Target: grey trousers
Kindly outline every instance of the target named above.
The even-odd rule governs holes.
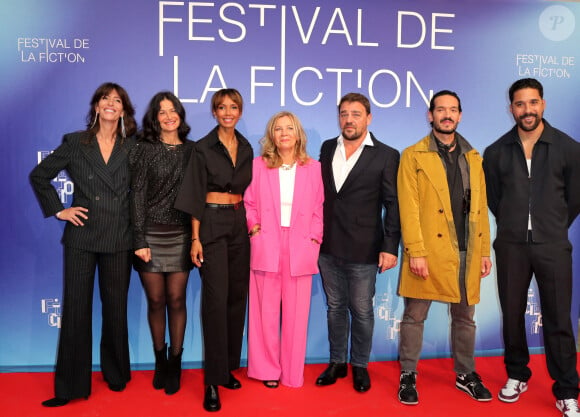
[[[474,349],[475,345],[475,333],[476,327],[473,319],[475,311],[475,305],[467,305],[466,287],[465,282],[466,252],[460,252],[460,260],[459,281],[461,293],[461,303],[450,303],[449,307],[451,318],[451,340],[452,354],[454,361],[454,371],[459,374],[467,374],[475,371]],[[432,300],[405,298],[405,308],[402,321],[400,325],[399,359],[402,371],[416,371],[422,348],[424,325]]]

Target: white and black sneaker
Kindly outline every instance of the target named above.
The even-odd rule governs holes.
[[[562,400],[556,400],[556,406],[558,410],[562,412],[562,417],[580,417],[580,410],[578,404],[578,399],[566,399]]]
[[[517,401],[522,393],[524,393],[528,388],[527,382],[521,381],[516,379],[508,378],[506,383],[499,392],[498,395],[499,400],[504,401],[502,402],[512,403]]]
[[[418,404],[418,394],[416,388],[416,372],[410,371],[402,371],[400,377],[400,383],[398,393],[398,397],[399,401],[403,404],[410,405],[414,405]]]
[[[486,402],[492,400],[492,396],[490,392],[483,384],[480,376],[475,372],[468,374],[457,374],[456,383],[456,387],[470,395],[474,399],[481,402]]]

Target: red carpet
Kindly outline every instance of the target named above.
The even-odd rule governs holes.
[[[350,376],[329,387],[317,387],[313,383],[326,364],[307,365],[305,373],[305,385],[298,389],[287,388],[267,389],[260,382],[248,379],[243,368],[236,373],[244,388],[234,391],[220,388],[222,410],[214,415],[221,417],[259,417],[263,416],[288,417],[398,416],[413,417],[465,416],[472,417],[542,417],[559,416],[551,390],[551,381],[547,373],[543,355],[532,355],[531,366],[534,373],[528,390],[517,403],[505,404],[496,399],[496,395],[506,378],[501,357],[477,358],[477,369],[495,398],[489,403],[479,403],[455,388],[451,359],[422,360],[419,367],[418,388],[421,403],[416,406],[405,406],[399,403],[396,396],[399,370],[397,362],[376,362],[369,365],[372,387],[369,392],[362,394],[353,391]],[[210,415],[202,407],[203,384],[202,370],[184,370],[181,390],[171,397],[151,387],[152,371],[134,371],[132,380],[123,393],[110,392],[99,373],[94,373],[92,394],[88,400],[76,400],[61,408],[50,409],[40,406],[41,401],[52,397],[53,373],[0,373],[0,415],[26,417],[52,416],[65,417],[172,417]]]

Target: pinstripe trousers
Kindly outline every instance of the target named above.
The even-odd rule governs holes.
[[[62,317],[55,377],[55,397],[70,399],[87,397],[91,392],[92,350],[92,305],[95,273],[98,267],[98,278],[102,311],[102,323],[100,349],[101,371],[106,382],[112,384],[121,384],[130,381],[130,369],[127,322],[127,300],[131,269],[132,252],[122,251],[111,253],[97,253],[65,246],[64,251],[64,260],[65,266]]]

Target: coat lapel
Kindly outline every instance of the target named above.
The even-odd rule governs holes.
[[[417,161],[419,162],[419,166],[423,171],[432,185],[444,207],[445,216],[452,216],[451,204],[450,199],[449,189],[447,181],[447,175],[443,166],[443,164],[437,152],[426,151],[428,152],[420,152],[417,157]]]
[[[106,185],[115,191],[115,185],[111,173],[114,172],[114,169],[118,168],[123,159],[122,156],[124,152],[121,148],[118,139],[115,144],[109,161],[109,165],[105,164],[104,160],[102,156],[96,138],[87,145],[82,145],[82,151],[85,157],[90,163],[89,165],[93,167],[97,176],[99,176]]]
[[[338,194],[337,193],[336,185],[332,168],[332,162],[334,154],[338,143],[336,138],[330,144],[326,150],[328,154],[324,155],[321,155],[322,173],[323,178],[330,180],[328,182],[331,187],[334,194]]]
[[[279,172],[277,168],[271,169],[264,166],[268,180],[270,192],[272,197],[272,202],[274,207],[275,215],[277,220],[277,224],[280,225],[281,223],[281,214],[280,191],[280,187]]]
[[[355,181],[357,177],[363,174],[368,166],[370,166],[372,161],[375,157],[376,153],[374,147],[365,145],[359,158],[348,175],[344,182],[338,194],[345,192],[353,181]]]
[[[296,217],[298,214],[298,207],[308,207],[302,202],[306,198],[307,192],[307,180],[309,169],[307,165],[297,165],[296,170],[291,214],[291,225],[296,225]]]

